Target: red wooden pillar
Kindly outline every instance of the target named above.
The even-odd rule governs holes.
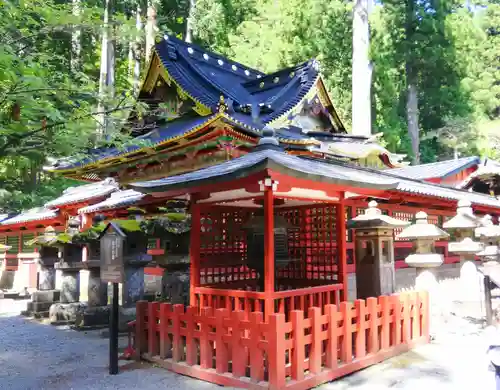
[[[197,196],[192,196],[191,201],[191,220],[190,243],[190,306],[196,306],[196,301],[195,288],[200,285],[200,257],[201,235],[201,207],[197,200]]]
[[[340,301],[344,301],[347,300],[348,290],[347,260],[346,233],[346,221],[345,204],[344,195],[342,194],[336,209],[336,230],[337,248],[338,252],[337,256],[338,260],[338,282],[343,284],[343,288],[340,292]]]
[[[274,313],[273,297],[275,282],[274,251],[274,223],[273,200],[273,190],[271,186],[265,186],[264,195],[264,217],[265,221],[264,232],[264,268],[265,272],[264,290],[266,298],[265,299],[265,315],[267,319],[270,315]]]

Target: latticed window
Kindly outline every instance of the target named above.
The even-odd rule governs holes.
[[[32,245],[28,245],[27,242],[31,240],[35,237],[35,234],[33,233],[23,233],[22,235],[21,248],[21,252],[24,253],[32,253],[34,250],[34,246]]]
[[[10,246],[11,247],[7,252],[7,253],[12,254],[16,254],[19,252],[19,248],[20,236],[18,235],[9,235],[8,237],[7,235],[6,245]]]

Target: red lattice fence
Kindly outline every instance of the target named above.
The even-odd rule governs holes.
[[[311,307],[306,318],[304,311],[296,310],[290,312],[290,321],[286,323],[284,314],[272,314],[266,323],[261,312],[254,312],[245,320],[245,312],[205,307],[199,315],[196,308],[156,303],[138,302],[135,329],[135,346],[141,357],[175,372],[223,385],[257,389],[308,389],[399,354],[429,340],[429,311],[428,294],[421,292],[411,292],[403,294],[358,300],[353,304],[344,301],[339,305],[325,305],[324,315],[319,307]]]

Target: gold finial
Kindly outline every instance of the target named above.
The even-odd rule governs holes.
[[[222,105],[225,101],[224,96],[222,95],[220,95],[219,103],[220,102]]]

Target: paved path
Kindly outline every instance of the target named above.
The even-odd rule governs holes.
[[[142,389],[147,390],[172,389],[183,390],[192,389],[205,390],[220,389],[220,387],[171,373],[165,370],[148,366],[122,372],[116,376],[109,376],[107,372],[108,341],[100,337],[98,332],[83,333],[41,324],[18,316],[20,307],[0,299],[0,390],[116,389]],[[452,316],[444,321],[437,331],[437,339],[433,343],[350,376],[319,387],[322,390],[374,390],[391,389],[418,390],[494,389],[493,374],[489,371],[485,350],[494,337],[478,330],[479,326],[461,318]]]

